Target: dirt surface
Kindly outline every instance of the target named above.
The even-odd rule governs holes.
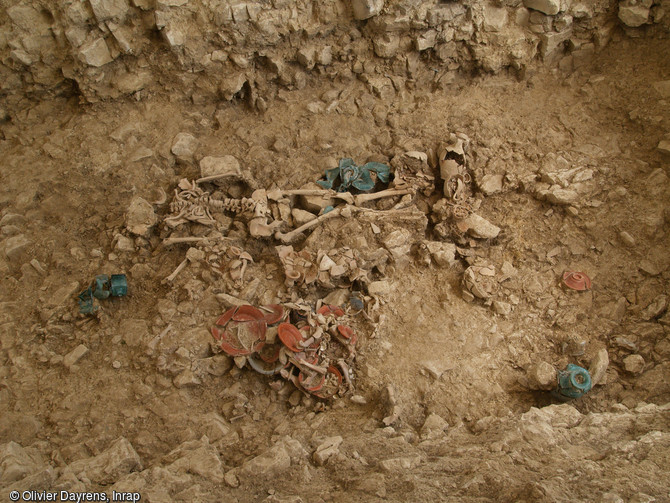
[[[0,126],[2,245],[0,303],[0,440],[3,444],[0,485],[8,490],[139,491],[143,501],[377,501],[670,501],[668,471],[670,374],[667,305],[669,269],[669,156],[656,147],[670,129],[670,96],[662,97],[652,84],[670,79],[667,40],[622,39],[611,44],[591,64],[574,73],[539,72],[520,82],[503,75],[462,80],[434,89],[407,89],[381,99],[361,84],[312,83],[302,91],[282,91],[265,113],[251,112],[237,101],[196,105],[158,95],[148,100],[80,105],[76,97],[20,103]],[[235,365],[215,345],[209,329],[228,306],[221,292],[256,305],[303,300],[313,305],[333,290],[321,287],[287,288],[273,238],[252,238],[238,217],[219,215],[214,227],[253,257],[242,282],[212,272],[206,263],[191,263],[171,282],[162,282],[184,259],[190,244],[160,245],[167,236],[211,236],[213,227],[191,223],[172,230],[163,225],[178,180],[200,178],[200,159],[231,154],[258,188],[296,189],[319,179],[340,158],[391,163],[408,151],[426,152],[435,177],[437,147],[454,132],[470,138],[468,168],[472,175],[476,213],[501,229],[495,239],[437,235],[431,215],[442,185],[431,195],[415,194],[407,205],[429,225],[386,217],[332,218],[292,246],[314,252],[347,246],[368,258],[388,248],[387,261],[370,271],[370,282],[355,281],[350,288],[366,301],[366,314],[347,314],[359,338],[353,373],[355,390],[326,403],[300,392],[290,383],[277,390],[272,379]],[[564,406],[529,383],[528,371],[541,361],[561,370],[570,362],[589,368],[602,348],[608,352],[608,370],[589,394]],[[101,301],[97,317],[80,316],[75,296],[100,273],[127,273],[129,296]],[[464,271],[484,261],[496,271],[493,296],[469,301],[463,295]],[[155,202],[162,188],[168,201],[152,205],[158,222],[141,237],[129,232],[126,215],[134,196]],[[438,265],[421,243],[454,240],[458,248],[453,266]],[[560,286],[565,270],[584,271],[592,280],[592,289],[580,293]],[[406,228],[410,252],[395,254],[385,239]],[[173,154],[177,134],[188,133],[198,141],[192,153]],[[486,195],[481,189],[487,175],[502,175],[500,189]],[[558,186],[573,193],[566,205],[549,194]],[[71,352],[81,344],[88,350],[76,362]],[[325,460],[313,454],[331,448]]]

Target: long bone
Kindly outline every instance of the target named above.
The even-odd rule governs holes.
[[[343,213],[344,208],[351,208],[351,205],[347,205],[343,208],[336,208],[327,213],[323,214],[315,219],[308,222],[288,233],[276,232],[275,233],[274,237],[285,244],[291,243],[300,235],[305,231],[319,224],[328,219],[339,216]]]

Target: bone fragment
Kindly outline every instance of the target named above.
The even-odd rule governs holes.
[[[315,219],[310,221],[288,233],[275,232],[275,238],[286,244],[293,242],[297,237],[305,231],[317,225],[330,218],[339,216],[342,212],[342,208],[336,208],[327,213],[324,214]]]
[[[184,243],[199,242],[204,241],[208,239],[207,237],[173,237],[175,238],[170,238],[163,240],[162,245],[164,246],[168,246],[173,244]]]
[[[413,192],[409,189],[388,189],[383,191],[372,193],[361,194],[354,197],[354,205],[359,206],[365,202],[392,196],[399,195],[411,194]]]
[[[189,262],[189,260],[188,259],[184,259],[171,274],[162,281],[162,284],[168,283],[173,281],[182,270],[186,267]]]

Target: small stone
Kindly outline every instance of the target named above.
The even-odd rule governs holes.
[[[63,357],[63,363],[65,367],[70,368],[78,362],[84,355],[88,353],[89,350],[85,345],[81,344],[74,349]]]
[[[661,316],[666,310],[668,305],[668,299],[666,295],[660,295],[653,300],[640,314],[641,318],[647,321],[650,321]]]
[[[434,241],[425,241],[424,243],[430,253],[432,258],[439,267],[452,267],[456,262],[455,254],[456,252],[456,245],[453,243]]]
[[[220,157],[208,156],[203,158],[200,162],[200,167],[201,177],[219,176],[222,178],[212,181],[218,185],[222,185],[226,183],[226,179],[243,179],[239,161],[233,155],[225,155]]]
[[[125,252],[134,252],[135,248],[134,241],[127,237],[120,234],[115,235],[116,244],[114,246],[114,250]]]
[[[666,154],[670,155],[670,140],[661,140],[658,145],[657,148],[658,151],[664,154]]]
[[[302,398],[302,393],[301,391],[297,389],[293,391],[289,397],[288,401],[291,406],[295,407],[299,405]]]
[[[90,4],[94,14],[98,22],[102,22],[114,18],[120,18],[126,15],[128,8],[127,0],[90,0]]]
[[[564,205],[570,205],[576,201],[579,196],[577,192],[573,190],[569,189],[565,189],[557,187],[549,190],[545,197],[547,201],[553,204]]]
[[[340,436],[334,436],[332,437],[327,437],[317,448],[313,455],[313,458],[317,465],[323,466],[329,458],[339,452],[339,445],[343,442],[343,438]]]
[[[148,338],[149,332],[147,322],[141,319],[124,319],[120,322],[118,330],[125,344],[131,347],[137,347]]]
[[[220,84],[219,88],[224,98],[228,101],[232,100],[239,91],[241,91],[247,81],[247,77],[243,74],[238,74],[225,77]]]
[[[421,34],[415,39],[415,46],[417,51],[423,51],[435,47],[437,39],[437,30],[429,30]]]
[[[657,92],[662,98],[670,98],[670,79],[665,81],[659,81],[652,84],[654,88]],[[0,226],[2,223],[0,220]]]
[[[39,467],[24,448],[19,444],[13,441],[0,445],[0,467],[3,469],[0,472],[0,482],[5,486],[10,483],[21,480],[39,470]]]
[[[590,363],[589,372],[593,386],[606,384],[606,373],[609,363],[609,357],[606,349],[600,349],[596,355]]]
[[[327,197],[315,196],[301,195],[300,198],[301,204],[304,209],[315,214],[319,213],[320,211],[328,206],[335,206],[335,200]],[[301,189],[316,190],[324,190],[318,184],[311,182],[301,187]]]
[[[373,40],[374,53],[381,58],[390,58],[395,56],[399,50],[400,42],[400,37],[394,33],[384,33],[376,36]]]
[[[384,245],[391,254],[396,263],[404,263],[408,261],[408,256],[413,242],[411,233],[406,229],[398,229],[388,234],[388,235],[383,241]]]
[[[462,297],[463,300],[467,302],[472,302],[475,300],[475,296],[470,292],[464,289],[461,293]]]
[[[10,262],[17,262],[21,261],[28,249],[32,245],[32,241],[27,238],[23,233],[9,238],[5,242],[5,255]]]
[[[28,221],[25,217],[19,214],[7,213],[0,220],[0,226],[11,225],[15,225],[19,226],[24,224]]]
[[[330,65],[332,62],[332,46],[324,46],[317,54],[317,63],[324,66]]]
[[[421,430],[421,438],[425,440],[426,439],[434,439],[443,436],[449,425],[448,425],[447,421],[437,414],[431,413],[425,420]]]
[[[336,289],[323,298],[323,303],[329,305],[343,306],[348,302],[351,295],[350,290],[346,289]]]
[[[125,438],[121,437],[115,441],[110,447],[99,454],[91,458],[81,459],[68,464],[67,469],[80,479],[85,478],[96,484],[100,484],[105,485],[112,484],[130,472],[142,470],[142,462],[130,443]]]
[[[642,5],[620,5],[618,15],[619,19],[626,25],[630,27],[638,27],[648,22],[650,9]]]
[[[406,457],[392,458],[380,461],[379,464],[383,471],[390,472],[396,472],[405,473],[419,466],[421,462],[421,457],[417,455],[418,456]]]
[[[548,15],[553,15],[557,14],[560,10],[560,0],[524,0],[524,5],[528,8],[536,10]]]
[[[635,245],[635,240],[629,233],[625,231],[621,231],[619,235],[623,243],[627,246],[631,247]]]
[[[151,228],[157,223],[157,217],[153,210],[153,206],[144,199],[136,195],[132,200],[128,208],[126,215],[126,227],[130,233],[140,236],[146,236]]]
[[[352,0],[352,5],[354,18],[358,20],[363,20],[368,19],[379,14],[384,6],[384,0]]]
[[[294,208],[291,210],[291,214],[295,222],[296,226],[300,226],[304,224],[317,218],[316,215],[308,211],[298,208]]]
[[[635,374],[639,374],[644,370],[645,362],[644,358],[640,354],[636,354],[626,357],[623,361],[624,367],[626,371]]]
[[[190,247],[187,251],[185,256],[188,261],[192,263],[197,263],[205,259],[205,253],[204,251],[194,247]]]
[[[240,484],[240,482],[236,474],[231,470],[224,475],[224,480],[228,486],[235,488],[237,488]]]
[[[362,405],[367,404],[367,400],[361,395],[354,395],[350,397],[351,402]]]
[[[553,390],[557,385],[557,372],[554,366],[546,362],[538,362],[530,367],[527,372],[528,384],[530,389],[539,390]]]
[[[504,7],[500,8],[487,5],[484,7],[483,18],[484,16],[483,25],[485,31],[494,32],[501,31],[507,23],[508,19],[507,11]]]
[[[193,135],[183,132],[176,135],[172,143],[171,151],[179,160],[186,161],[191,161],[198,145],[198,140]]]
[[[307,46],[299,49],[297,53],[296,58],[299,64],[308,69],[312,69],[316,63],[316,49],[312,46]]]
[[[194,375],[190,369],[185,369],[174,378],[173,383],[177,388],[181,388],[195,386],[201,384],[201,380]]]
[[[502,316],[510,316],[512,309],[511,304],[503,301],[495,300],[492,305],[494,312]]]
[[[492,194],[501,192],[503,187],[504,175],[496,175],[488,174],[484,175],[478,185],[480,190],[487,196]]]
[[[249,475],[255,477],[260,473],[267,475],[278,474],[288,469],[291,464],[291,458],[284,444],[282,443],[277,443],[269,449],[257,456],[245,462],[241,468],[241,472]]]
[[[390,281],[383,280],[371,282],[368,286],[368,294],[375,296],[381,296],[389,294],[391,292],[392,288]]]
[[[112,367],[115,369],[117,369],[121,368],[122,365],[120,361],[116,360],[115,359],[112,363]]]
[[[484,239],[493,239],[497,237],[501,229],[482,217],[474,213],[472,213],[458,224],[463,224],[463,227],[467,227],[468,234],[475,238]]]
[[[113,59],[104,38],[99,38],[89,43],[84,45],[79,52],[79,57],[82,62],[90,66],[99,67],[111,62]]]

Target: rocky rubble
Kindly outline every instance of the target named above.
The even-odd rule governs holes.
[[[111,0],[51,4],[30,0],[6,7],[2,30],[9,35],[0,48],[3,92],[19,95],[28,92],[64,92],[74,83],[88,102],[133,94],[140,98],[159,91],[179,92],[198,103],[220,96],[227,100],[242,98],[262,111],[280,88],[297,89],[304,88],[309,74],[318,72],[344,80],[358,77],[375,89],[386,87],[391,94],[402,90],[407,79],[432,81],[432,73],[423,62],[426,54],[444,69],[441,75],[478,68],[494,73],[508,67],[523,73],[538,55],[545,61],[567,69],[582,64],[607,43],[611,31],[609,3],[602,0],[587,3],[532,0],[504,4],[482,1],[451,3],[369,0],[326,0],[317,4],[304,0],[295,3],[277,2],[259,4],[224,0],[209,3]],[[623,0],[618,9],[618,17],[625,26],[657,25],[669,21],[658,1],[635,2]],[[390,73],[389,86],[379,85]]]

